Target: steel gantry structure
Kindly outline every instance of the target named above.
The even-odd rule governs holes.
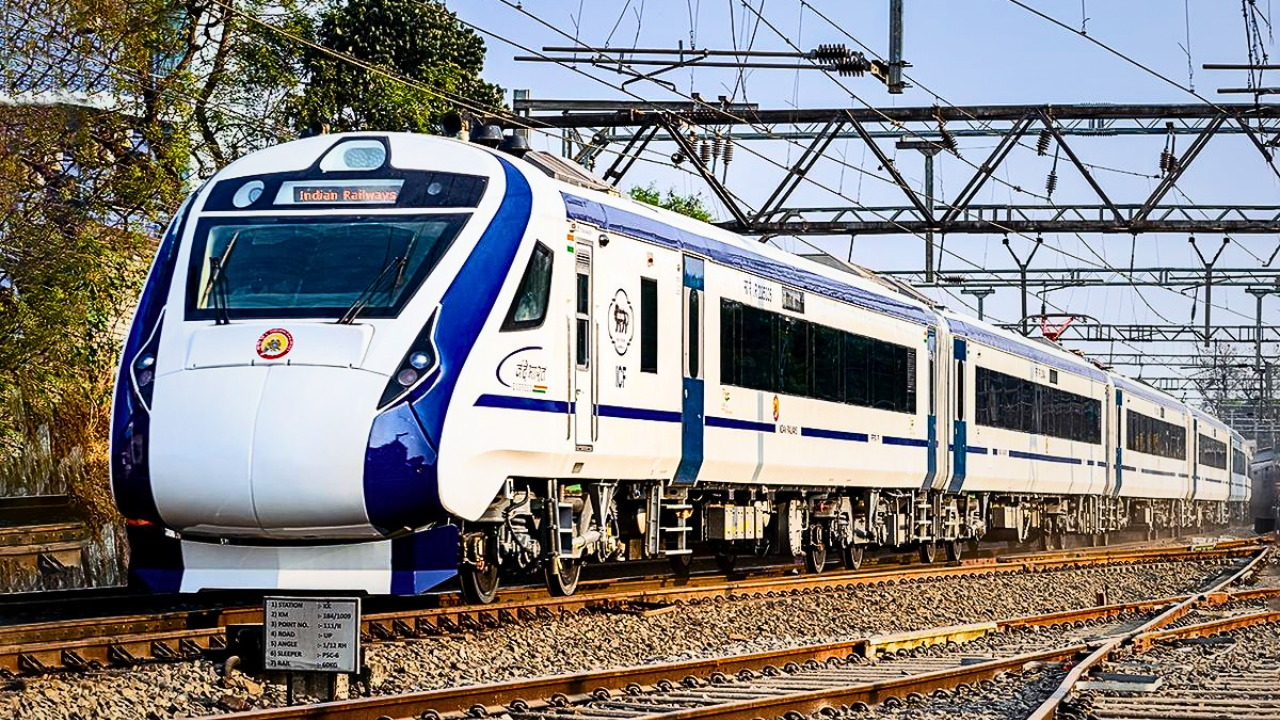
[[[694,102],[658,103],[516,99],[513,110],[541,126],[563,130],[566,156],[591,165],[606,147],[618,152],[602,176],[615,185],[643,152],[655,143],[672,144],[704,179],[732,217],[719,224],[727,229],[749,235],[837,235],[1089,232],[1130,234],[1169,232],[1275,233],[1280,224],[1280,205],[1164,203],[1172,188],[1215,136],[1243,134],[1257,151],[1257,159],[1280,178],[1272,153],[1280,141],[1280,106],[1245,104],[1169,104],[945,106],[897,108],[763,109],[750,105],[696,98]],[[905,197],[903,204],[879,206],[790,206],[786,202],[833,141],[843,138],[861,139]],[[1097,196],[1091,201],[988,205],[975,202],[979,192],[1019,144],[1031,134],[1040,152],[1055,143]],[[1073,149],[1073,138],[1149,136],[1190,136],[1184,150],[1163,160],[1161,180],[1148,195],[1129,201],[1117,200]],[[758,208],[747,207],[707,165],[689,154],[698,137],[709,133],[728,145],[771,140],[807,143],[800,159],[784,171],[766,201]],[[962,190],[949,202],[940,204],[929,187],[918,193],[899,172],[881,141],[904,141],[924,152],[927,171],[934,152],[956,150],[957,137],[995,138],[996,146],[976,166]]]
[[[1162,287],[1203,297],[1204,314],[1188,323],[1113,323],[1080,316],[1054,336],[1064,344],[1085,348],[1101,364],[1118,367],[1178,396],[1193,394],[1267,445],[1280,427],[1267,344],[1280,343],[1280,327],[1263,322],[1263,299],[1280,291],[1280,268],[1274,251],[1250,268],[1218,260],[1233,235],[1280,234],[1280,204],[1194,203],[1176,186],[1213,140],[1226,135],[1247,139],[1248,155],[1261,171],[1280,180],[1274,155],[1280,144],[1280,104],[1139,104],[1013,105],[771,109],[727,99],[668,102],[534,99],[519,91],[512,109],[528,124],[562,131],[564,156],[596,169],[606,181],[617,186],[645,152],[683,166],[703,178],[727,215],[718,224],[725,229],[765,240],[778,236],[831,236],[918,235],[926,241],[923,266],[880,273],[918,287],[954,290],[976,297],[980,314],[984,299],[998,288],[1021,291],[1023,318],[1004,327],[1027,332],[1036,316],[1027,309],[1031,295],[1069,288],[1114,287]],[[1040,236],[1053,233],[1138,234],[1171,233],[1190,235],[1199,267],[1142,266],[1041,269],[1033,266],[1038,239],[1027,257],[1010,252],[1017,267],[940,268],[934,238],[951,234]],[[902,201],[867,205],[851,201],[826,207],[792,201],[836,140],[863,142],[878,176],[899,191]],[[1152,186],[1133,198],[1137,183],[1108,183],[1075,151],[1086,139],[1165,138]],[[771,141],[789,143],[797,158],[770,170],[767,162],[751,168],[751,196],[765,198],[753,207],[729,186],[740,181],[728,167],[734,148]],[[1018,147],[1054,157],[1054,170],[1042,192],[1029,192],[997,175]],[[1236,311],[1254,324],[1213,322],[1213,288],[1241,289],[1256,297],[1256,313]],[[935,194],[933,163],[939,153],[955,154],[964,177],[959,191],[944,199]],[[1067,198],[1053,198],[1058,164],[1072,167],[1085,182]],[[982,189],[997,181],[1008,184],[1028,201],[979,203]],[[923,183],[911,183],[898,167],[907,160],[893,151],[917,151],[924,171]],[[960,143],[969,137],[988,140],[981,151]],[[1157,367],[1188,371],[1183,377],[1151,372]]]

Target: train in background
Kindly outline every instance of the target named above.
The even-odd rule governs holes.
[[[938,306],[908,288],[823,265],[676,214],[631,201],[564,160],[511,145],[509,149],[413,134],[357,133],[306,138],[247,155],[218,172],[186,201],[164,235],[123,351],[113,409],[112,480],[116,502],[132,527],[133,574],[157,591],[248,588],[420,594],[456,575],[469,600],[492,601],[502,577],[541,576],[552,594],[573,593],[583,564],[661,558],[686,573],[694,551],[714,552],[726,565],[745,552],[799,558],[815,573],[833,559],[856,568],[869,548],[904,548],[953,560],[978,539],[1063,541],[1074,534],[1105,544],[1110,532],[1138,529],[1151,534],[1243,521],[1249,502],[1249,448],[1222,422],[1146,385],[1122,377],[1052,343],[1029,339]]]
[[[1257,452],[1253,458],[1251,466],[1252,492],[1250,507],[1255,530],[1258,534],[1273,532],[1277,529],[1277,520],[1280,516],[1277,489],[1280,484],[1280,465],[1277,460],[1275,448],[1265,448]]]

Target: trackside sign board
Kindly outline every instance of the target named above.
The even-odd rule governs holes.
[[[361,606],[359,598],[265,597],[264,602],[264,669],[285,671],[355,673],[359,671]]]

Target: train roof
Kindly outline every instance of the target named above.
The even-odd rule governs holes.
[[[431,164],[438,167],[441,152],[456,156],[460,164],[479,153],[514,163],[535,183],[547,184],[561,195],[568,218],[693,254],[790,286],[921,325],[930,325],[940,317],[960,336],[1054,368],[1104,382],[1110,378],[1119,389],[1180,412],[1190,407],[1164,392],[1113,372],[1101,370],[1092,362],[1051,343],[1030,339],[988,323],[935,305],[915,289],[887,281],[872,272],[807,258],[679,214],[620,196],[581,167],[560,158],[552,164],[536,153],[526,161],[484,146],[413,133],[361,132],[310,137],[261,150],[242,157],[216,173],[217,179],[309,168],[324,151],[343,139],[381,137],[390,142],[392,163],[397,167],[413,168],[414,150],[430,150]],[[1204,412],[1192,410],[1203,419],[1240,436]]]

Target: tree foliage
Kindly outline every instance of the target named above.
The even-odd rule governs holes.
[[[647,186],[634,186],[629,190],[629,194],[632,199],[679,213],[704,222],[711,222],[712,218],[710,211],[701,195],[697,194],[683,195],[670,188],[664,194],[659,191],[655,182]]]
[[[476,107],[495,109],[501,105],[501,89],[480,79],[485,53],[483,40],[460,25],[439,1],[415,0],[36,0],[8,6],[0,21],[0,487],[29,480],[38,484],[68,458],[83,459],[77,478],[64,477],[91,510],[110,512],[106,480],[109,408],[119,346],[163,227],[185,194],[220,167],[253,150],[290,139],[314,120],[330,123],[334,129],[432,130],[457,99]]]
[[[315,35],[323,47],[341,54],[337,57],[322,50],[309,49],[304,57],[307,79],[297,115],[302,125],[328,124],[333,131],[376,130],[435,132],[444,113],[461,109],[455,100],[475,108],[492,111],[502,105],[502,89],[479,78],[485,58],[485,43],[474,31],[461,25],[443,3],[430,0],[349,0],[323,14]],[[345,60],[353,57],[360,65]]]
[[[27,62],[7,62],[0,93],[11,99],[0,106],[0,354],[0,485],[48,487],[48,478],[32,476],[32,469],[54,473],[92,511],[106,511],[107,422],[120,327],[127,319],[153,251],[158,224],[183,195],[192,146],[188,135],[178,129],[190,114],[172,100],[187,81],[195,54],[182,49],[191,29],[175,22],[163,4],[153,0],[127,4],[73,0],[70,4],[32,4],[5,19],[0,46],[18,49]]]

